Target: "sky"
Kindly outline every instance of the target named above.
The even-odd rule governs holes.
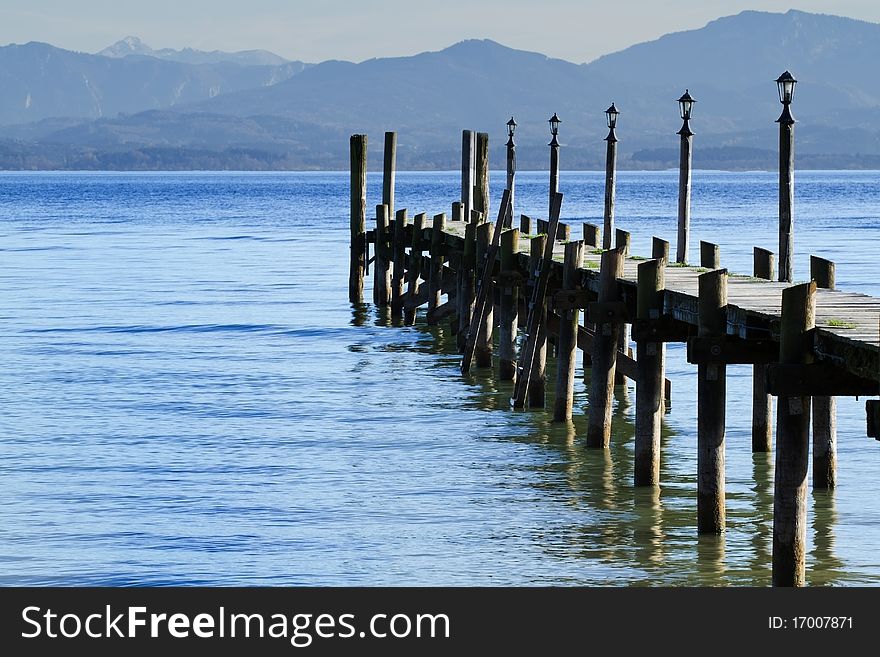
[[[699,28],[714,19],[748,9],[783,12],[791,8],[880,22],[879,0],[804,0],[739,2],[731,0],[503,0],[267,0],[1,0],[0,5],[0,44],[41,41],[72,50],[95,52],[126,36],[136,36],[156,49],[165,47],[230,50],[267,49],[289,59],[316,62],[331,59],[359,61],[375,57],[404,56],[428,50],[439,50],[467,38],[489,38],[515,48],[533,51],[579,63],[670,32]]]

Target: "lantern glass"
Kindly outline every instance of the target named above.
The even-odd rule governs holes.
[[[794,90],[797,80],[792,76],[790,72],[786,71],[776,80],[778,88],[779,99],[782,104],[790,104],[793,99]]]
[[[561,121],[555,112],[554,115],[549,119],[550,127],[551,134],[555,136],[558,135],[558,128]]]
[[[517,124],[514,119],[514,117],[511,117],[507,124],[508,129],[508,133],[510,137],[513,137],[515,131],[517,126]]]
[[[615,129],[619,112],[613,102],[612,105],[605,111],[606,117],[607,127],[610,129]]]
[[[687,89],[686,91],[678,100],[680,107],[680,115],[683,120],[689,120],[691,117],[693,106],[696,101],[691,97]]]

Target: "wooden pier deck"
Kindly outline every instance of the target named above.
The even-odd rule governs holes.
[[[450,216],[417,214],[410,224],[407,210],[394,210],[394,134],[387,133],[382,204],[377,204],[375,230],[366,229],[366,135],[352,135],[350,302],[363,303],[364,276],[373,263],[373,303],[390,308],[391,319],[405,325],[418,321],[417,308],[427,304],[426,322],[448,321],[462,355],[461,371],[498,366],[498,379],[514,382],[512,408],[546,407],[548,354],[557,359],[553,420],[571,421],[576,350],[581,349],[590,379],[586,448],[608,449],[611,438],[613,389],[626,378],[636,381],[634,486],[660,486],[661,419],[673,392],[665,376],[665,343],[687,343],[687,361],[697,367],[697,533],[719,534],[725,529],[725,441],[727,364],[753,365],[752,448],[755,452],[777,451],[774,475],[773,584],[794,587],[804,584],[807,475],[812,455],[813,488],[833,489],[836,484],[836,396],[880,397],[880,298],[835,289],[835,263],[811,255],[811,281],[797,284],[773,281],[774,254],[755,246],[753,276],[725,270],[718,245],[700,242],[700,267],[669,262],[669,242],[654,236],[650,258],[630,253],[630,233],[583,224],[581,240],[572,239],[573,228],[560,221],[564,199],[551,182],[547,221],[522,216],[516,228],[512,210],[513,178],[510,172],[494,224],[489,222],[488,162],[486,158],[488,135],[463,131],[462,200],[453,202]],[[866,435],[880,440],[880,399],[866,400]],[[606,226],[613,227],[613,217],[606,192]]]

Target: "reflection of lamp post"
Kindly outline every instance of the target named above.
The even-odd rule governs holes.
[[[688,263],[691,193],[692,145],[694,133],[690,130],[689,122],[695,101],[687,90],[678,100],[680,107],[680,115],[683,121],[682,127],[678,133],[681,137],[678,221],[678,233],[676,259],[678,263]]]
[[[779,261],[778,276],[780,282],[791,282],[793,277],[793,209],[794,187],[793,171],[794,167],[793,140],[793,133],[795,121],[789,109],[797,80],[786,70],[777,80],[779,99],[783,106],[783,110],[776,122],[780,124],[779,143]]]
[[[509,192],[510,201],[508,209],[508,213],[504,223],[505,227],[510,228],[512,225],[512,220],[514,213],[514,180],[516,169],[516,156],[515,143],[513,138],[517,125],[512,115],[507,124],[509,138],[507,142],[507,188]]]
[[[549,209],[552,205],[553,197],[559,190],[559,143],[557,138],[559,126],[561,121],[555,112],[549,120],[552,138],[549,144],[550,148],[550,182],[548,212],[548,221],[549,219]],[[548,239],[555,239],[555,236],[548,236]]]
[[[610,131],[605,139],[607,143],[606,154],[606,170],[604,216],[603,237],[603,249],[612,249],[614,232],[614,213],[616,158],[616,150],[617,139],[615,129],[619,112],[613,102],[605,112],[607,125]]]

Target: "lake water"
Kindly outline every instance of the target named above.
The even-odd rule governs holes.
[[[568,585],[768,585],[770,580],[773,456],[750,453],[750,367],[729,367],[727,444],[727,532],[721,539],[696,537],[696,379],[680,345],[669,346],[668,375],[673,381],[672,411],[665,417],[660,490],[635,490],[632,479],[634,390],[618,391],[612,447],[606,452],[583,449],[587,400],[582,376],[577,376],[574,424],[552,425],[546,412],[509,412],[509,389],[484,370],[461,378],[453,341],[445,327],[386,327],[371,306],[353,309],[347,302],[348,244],[348,176],[344,173],[236,174],[0,173],[0,515],[2,584],[182,585]],[[809,491],[807,578],[812,585],[880,585],[880,443],[865,437],[864,402],[842,397],[839,401],[839,486],[834,494]],[[807,279],[810,252],[836,261],[839,287],[880,296],[875,250],[880,244],[880,172],[804,172],[797,175],[795,279]],[[692,258],[700,238],[720,243],[722,263],[733,271],[751,273],[752,245],[777,250],[775,173],[694,173]],[[621,172],[617,198],[618,225],[633,232],[633,253],[649,254],[652,234],[674,241],[678,174]],[[460,185],[454,173],[399,173],[396,205],[413,213],[448,211]],[[562,173],[563,220],[598,222],[602,212],[603,174]],[[546,172],[518,175],[517,212],[546,214]],[[379,202],[381,177],[370,173],[368,208]],[[493,172],[492,204],[497,208],[502,176]]]

